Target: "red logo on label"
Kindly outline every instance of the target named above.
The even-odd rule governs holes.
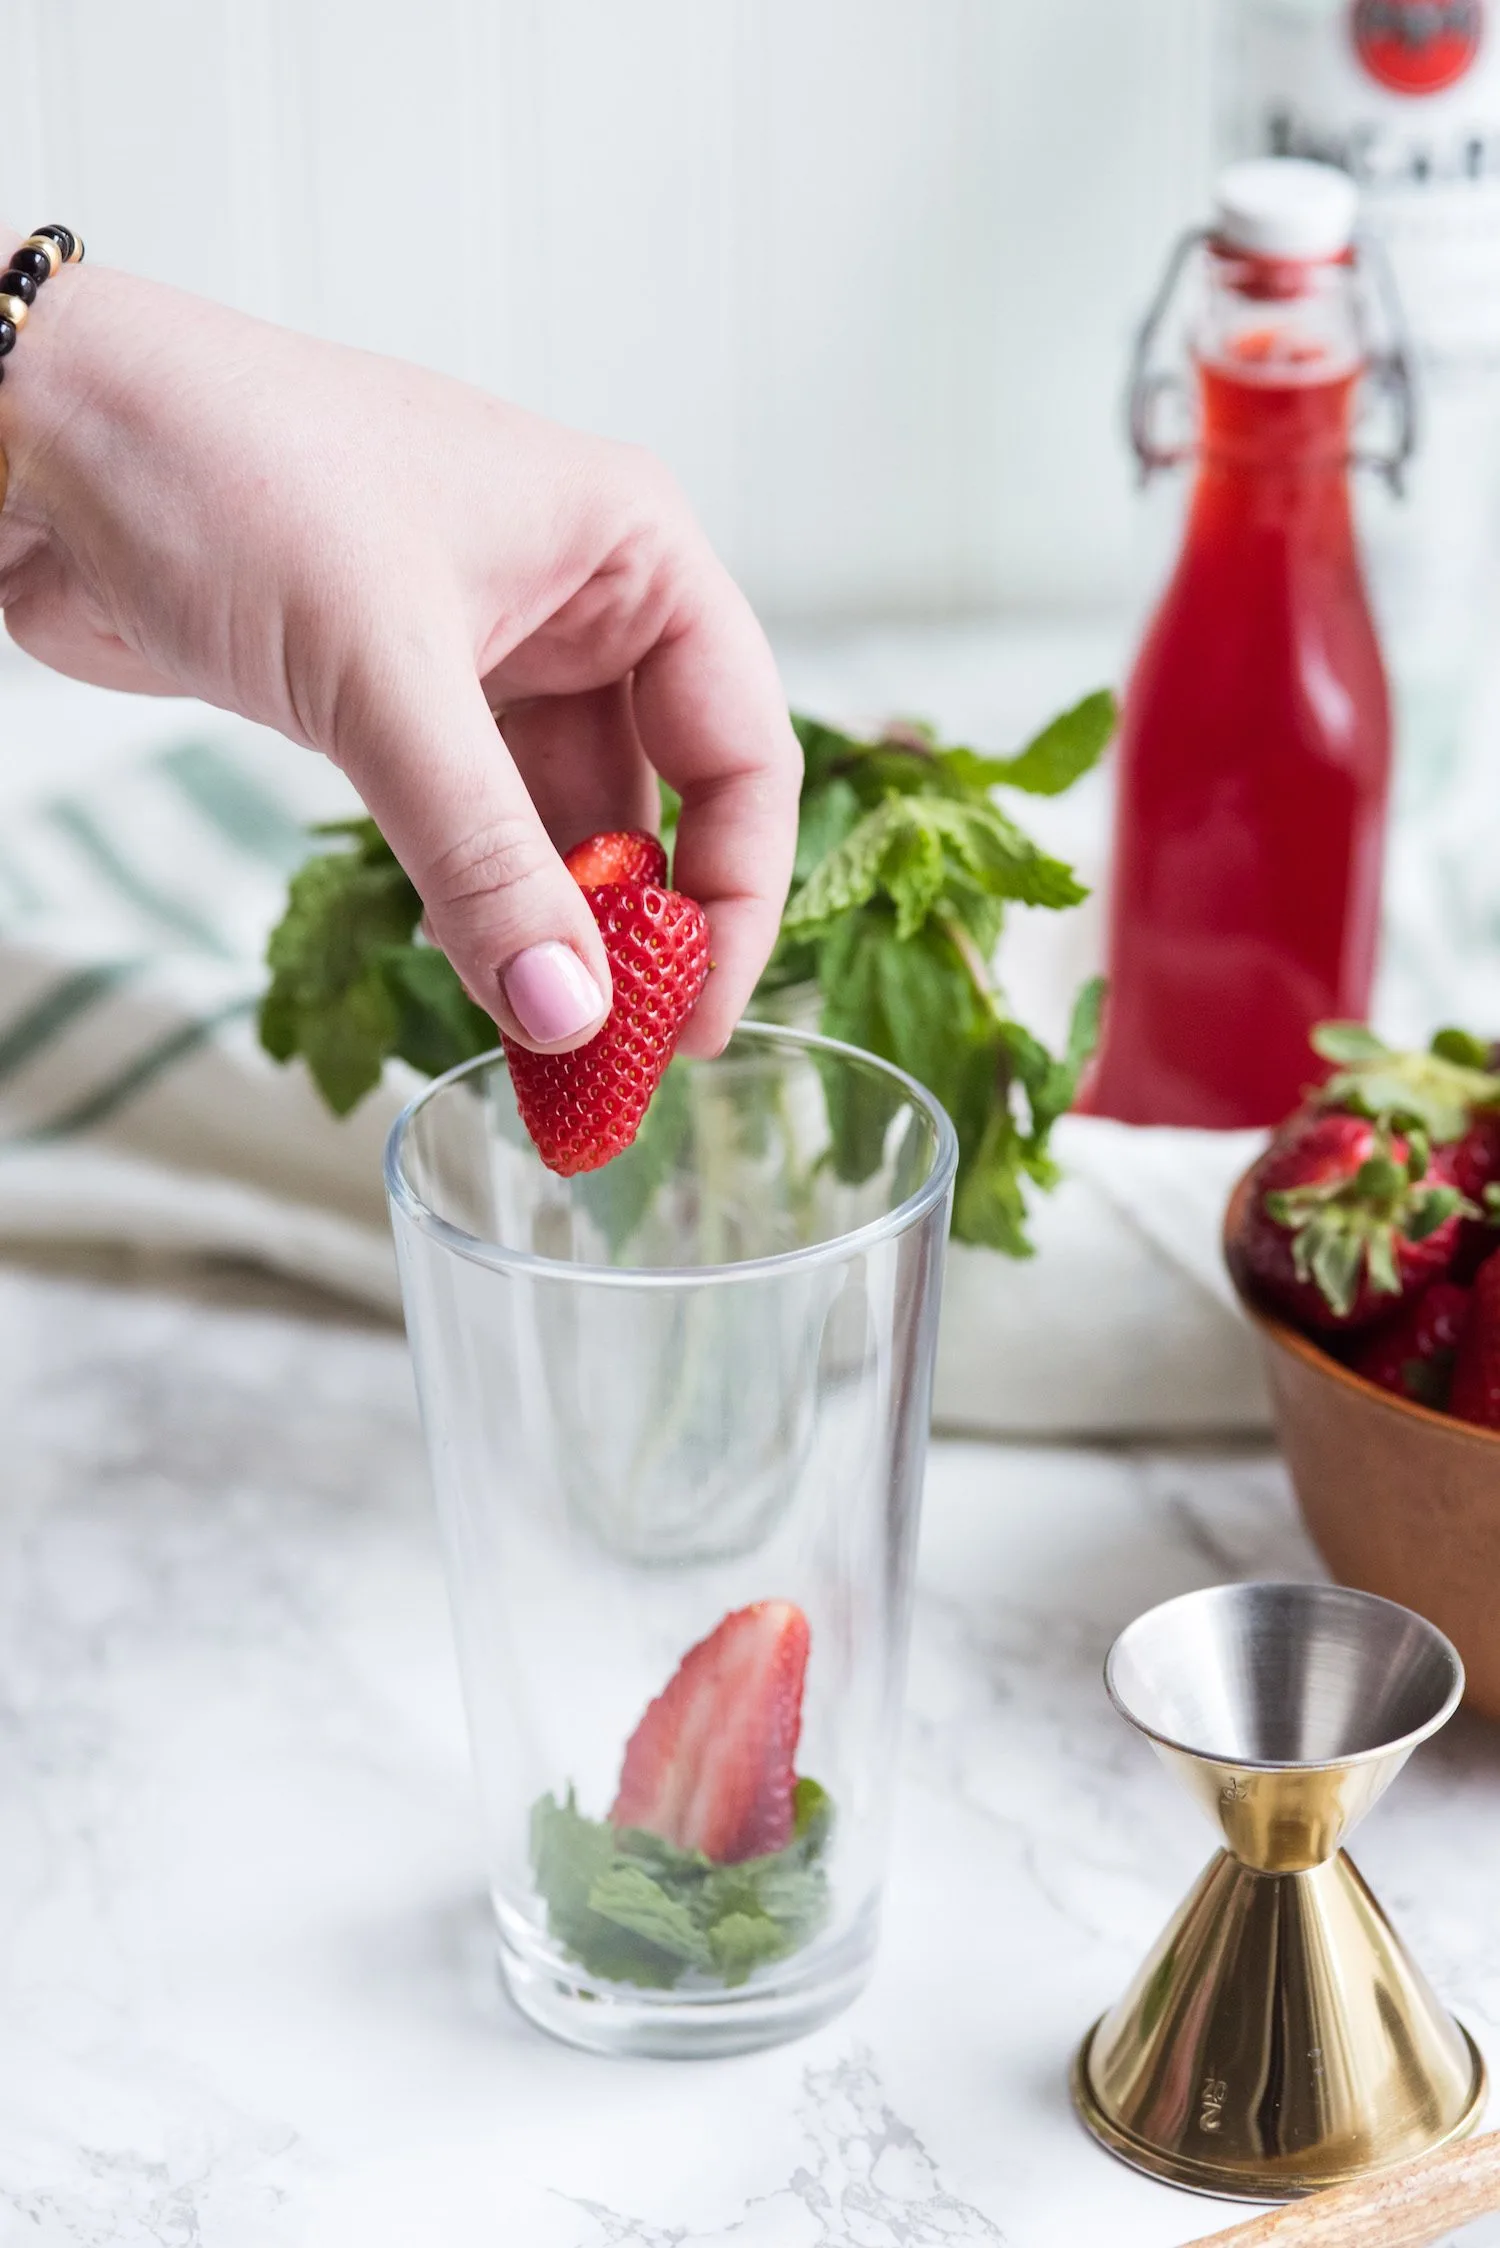
[[[1419,96],[1438,92],[1458,82],[1477,57],[1484,30],[1483,0],[1353,0],[1352,27],[1355,49],[1364,67],[1380,83],[1400,93]]]

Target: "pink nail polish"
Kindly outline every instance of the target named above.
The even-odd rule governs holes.
[[[526,1034],[543,1046],[573,1037],[599,1019],[604,1011],[604,997],[593,975],[569,946],[553,940],[535,944],[515,957],[504,972],[502,980],[506,999]]]

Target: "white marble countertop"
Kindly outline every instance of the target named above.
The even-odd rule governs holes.
[[[937,1445],[931,1465],[910,1700],[884,1953],[872,1988],[849,2014],[800,2046],[711,2064],[608,2063],[549,2044],[497,1992],[448,1629],[403,1345],[391,1329],[351,1324],[257,1284],[185,1284],[0,1267],[0,2137],[2,2248],[145,2248],[891,2248],[1002,2241],[1018,2248],[1167,2248],[1231,2221],[1235,2211],[1143,2182],[1094,2148],[1070,2117],[1064,2079],[1073,2042],[1122,1984],[1211,1846],[1208,1830],[1104,1701],[1098,1664],[1115,1628],[1157,1598],[1230,1575],[1313,1571],[1279,1468],[1267,1453]],[[1411,1767],[1362,1834],[1360,1862],[1435,1982],[1499,2056],[1500,1736],[1463,1717]]]

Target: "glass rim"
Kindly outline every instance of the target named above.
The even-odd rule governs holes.
[[[735,1039],[748,1032],[753,1042],[851,1060],[893,1082],[932,1126],[936,1145],[930,1171],[919,1187],[900,1204],[857,1227],[803,1247],[725,1264],[697,1266],[618,1266],[553,1259],[487,1241],[437,1214],[418,1192],[404,1170],[403,1151],[419,1112],[462,1081],[506,1060],[499,1044],[441,1074],[409,1101],[392,1123],[385,1142],[383,1172],[391,1206],[428,1238],[469,1261],[500,1272],[594,1286],[681,1289],[777,1277],[855,1256],[917,1225],[949,1193],[957,1169],[957,1134],[944,1106],[912,1076],[881,1058],[848,1043],[791,1027],[746,1020],[736,1026]]]

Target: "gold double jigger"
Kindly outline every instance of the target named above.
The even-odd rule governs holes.
[[[1419,1744],[1443,1726],[1463,1694],[1462,1662],[1437,1628],[1392,1602],[1326,1585],[1255,1583],[1211,1588],[1170,1601],[1138,1618],[1113,1645],[1104,1672],[1112,1700],[1217,1823],[1225,1841],[1119,2004],[1090,2031],[1074,2063],[1073,2098],[1084,2121],[1109,2150],[1139,2169],[1201,2193],[1259,2200],[1288,2199],[1376,2172],[1469,2133],[1485,2102],[1485,2066],[1469,2035],[1443,2010],[1341,1846]]]

